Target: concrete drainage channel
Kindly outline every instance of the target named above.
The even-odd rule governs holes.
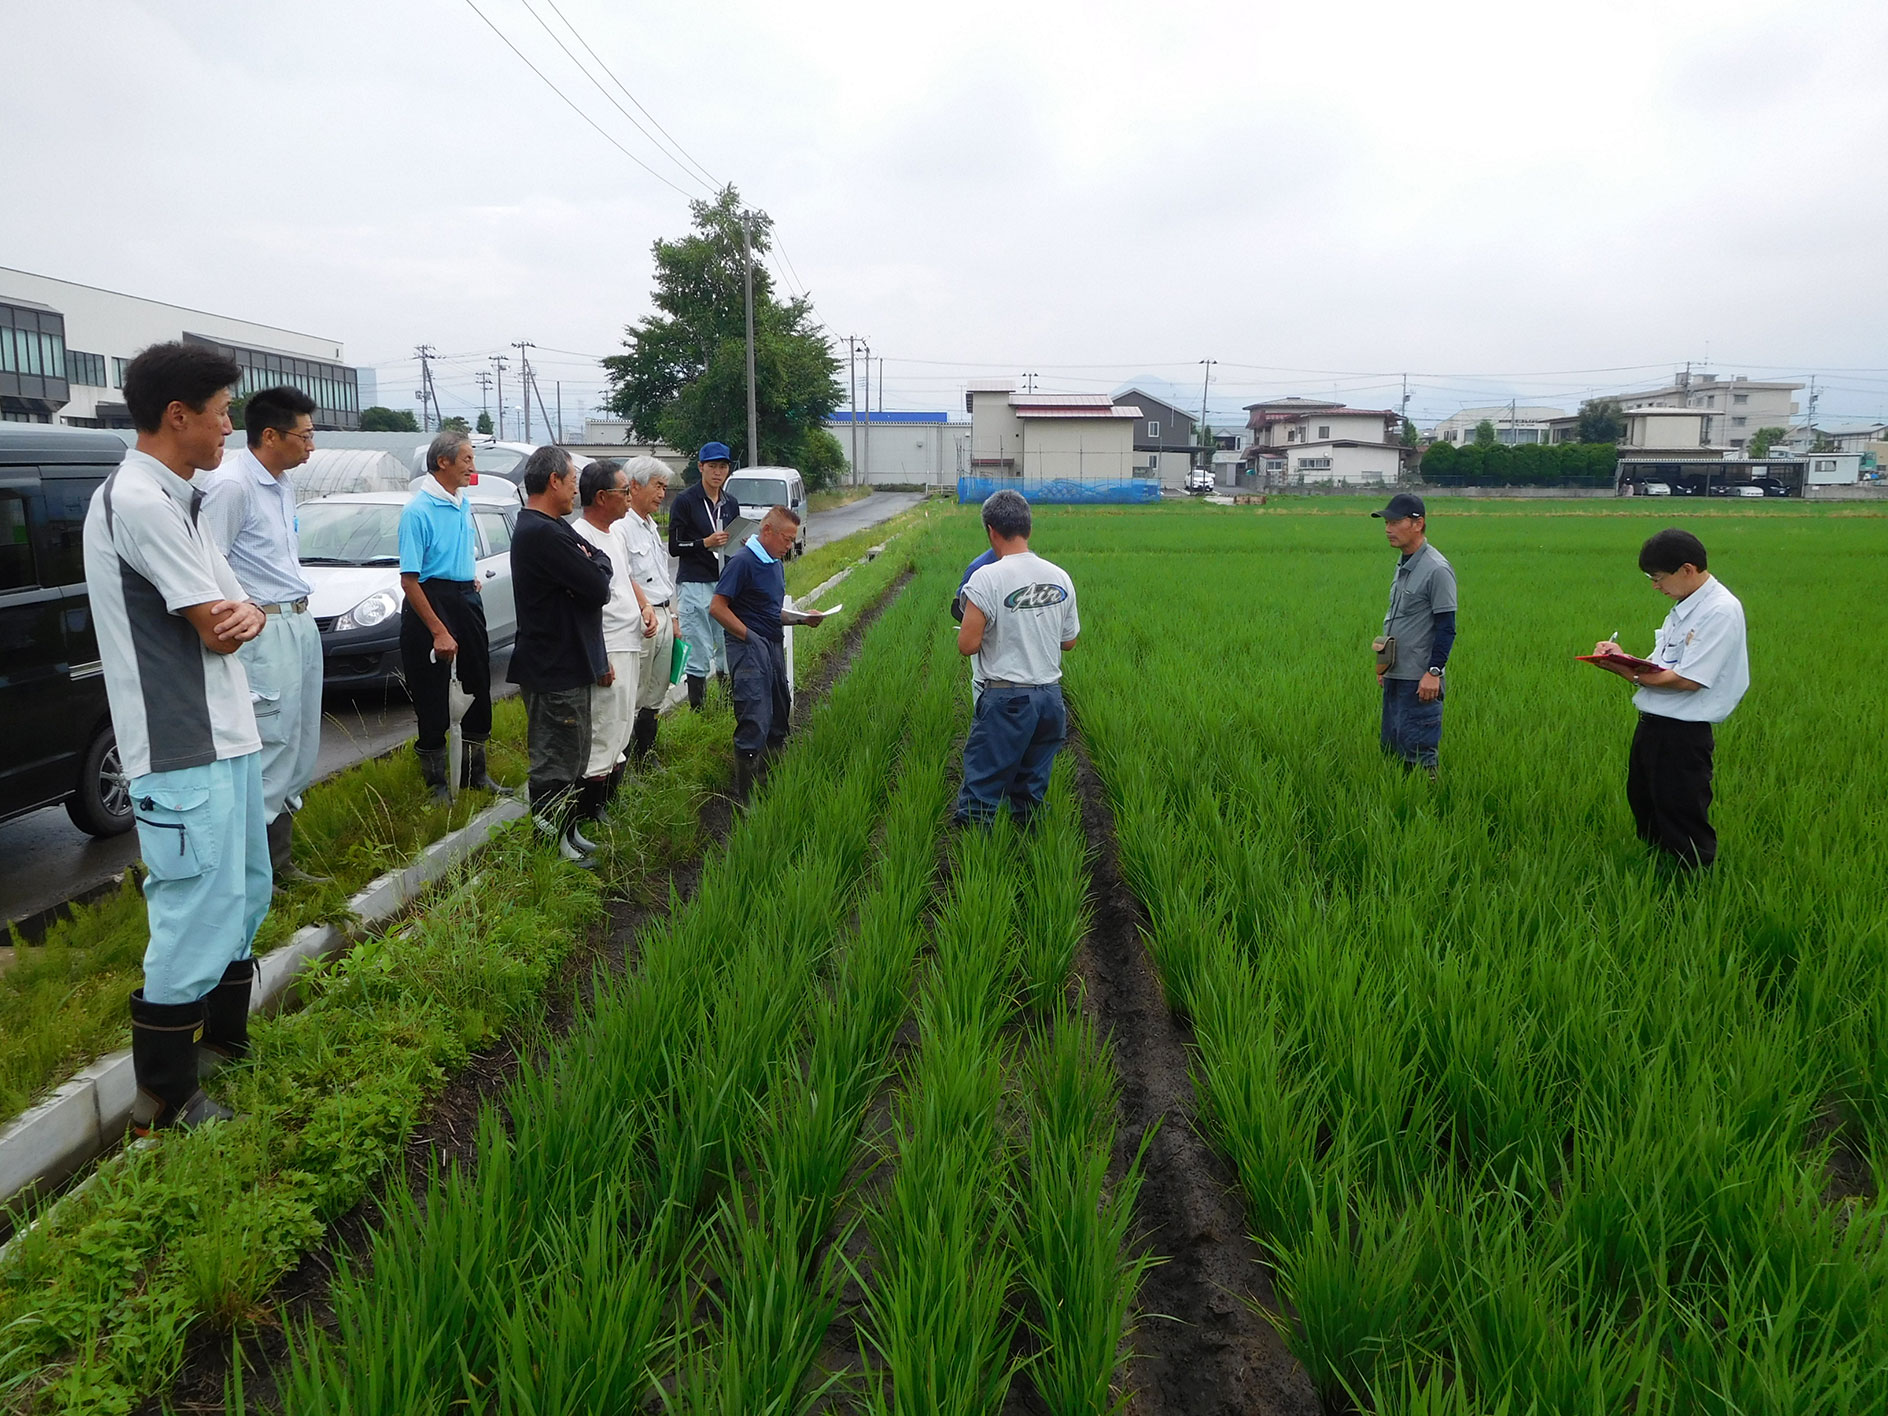
[[[64,1183],[124,1138],[136,1092],[131,1055],[128,1048],[95,1061],[0,1130],[0,1207],[33,1190],[48,1190]],[[259,961],[253,1011],[271,1011],[305,967],[346,948],[355,937],[393,919],[415,902],[425,889],[484,847],[499,828],[527,814],[523,802],[506,798],[425,849],[411,864],[380,876],[349,900],[349,917],[359,923],[345,929],[332,923],[307,926]],[[812,603],[846,579],[854,567],[845,567],[806,595],[788,600]],[[678,687],[661,710],[666,714],[684,701]],[[860,563],[875,559],[889,542],[870,548]],[[792,629],[787,629],[790,673]]]

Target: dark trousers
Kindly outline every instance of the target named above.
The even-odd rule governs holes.
[[[489,739],[492,721],[488,632],[481,597],[473,582],[430,580],[420,584],[437,617],[459,645],[453,661],[432,662],[433,634],[410,604],[401,608],[400,647],[404,677],[415,706],[418,733],[416,746],[424,752],[445,747],[449,725],[449,685],[454,673],[472,700],[461,722],[464,739],[480,743]]]
[[[787,676],[783,644],[750,632],[744,641],[729,633],[727,643],[732,698],[736,719],[733,748],[740,753],[756,753],[765,748],[777,748],[787,737],[791,722],[792,701],[791,686]]]
[[[559,812],[568,806],[587,765],[590,747],[592,686],[587,684],[572,689],[540,690],[525,687],[520,690],[527,714],[528,776],[529,800],[533,813],[557,822]]]
[[[1002,801],[1007,799],[1018,822],[1027,823],[1046,795],[1055,756],[1067,735],[1067,712],[1060,684],[1005,686],[991,684],[982,689],[964,749],[964,782],[955,808],[958,822],[992,822]]]
[[[1631,746],[1626,793],[1640,839],[1671,856],[1682,866],[1709,867],[1716,857],[1717,839],[1707,817],[1712,799],[1714,736],[1710,723],[1684,721],[1641,712]]]
[[[1383,750],[1410,766],[1433,769],[1437,766],[1439,745],[1442,729],[1443,695],[1428,704],[1418,698],[1419,680],[1385,678],[1382,682],[1383,695],[1380,740]]]

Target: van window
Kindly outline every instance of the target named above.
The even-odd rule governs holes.
[[[726,486],[726,491],[742,504],[748,506],[789,505],[789,484],[785,479],[770,477],[732,476]]]
[[[113,468],[98,467],[47,469],[42,484],[44,519],[39,540],[41,581],[48,586],[71,587],[84,585],[83,526],[93,495]]]
[[[34,588],[38,585],[28,521],[26,498],[16,490],[0,490],[0,592]]]

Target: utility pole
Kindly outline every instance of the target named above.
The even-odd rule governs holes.
[[[503,370],[508,361],[505,356],[490,356],[490,360],[496,371],[496,388],[498,411],[497,439],[503,442],[505,433],[504,419],[505,413],[502,378]]]
[[[1211,368],[1218,361],[1208,358],[1200,361],[1204,366],[1200,422],[1201,438],[1205,440],[1201,445],[1210,449],[1212,445],[1207,420],[1208,396],[1210,385]],[[1211,455],[1210,450],[1207,455],[1206,466],[1211,467]],[[1157,450],[1156,455],[1156,464],[1158,468],[1159,454]]]
[[[481,389],[481,414],[489,421],[490,410],[489,403],[489,395],[492,383],[492,373],[488,371],[477,371],[474,377]]]
[[[438,410],[437,400],[433,387],[429,361],[434,352],[431,344],[421,344],[415,351],[420,363],[422,376],[421,387],[414,395],[421,401],[422,431],[431,431],[431,422],[428,412],[429,401],[435,415]]]
[[[863,363],[863,398],[864,426],[859,474],[862,482],[869,482],[870,431],[871,421],[871,369],[872,359],[870,345],[862,338],[860,343],[864,352]],[[855,410],[855,420],[859,414]]]
[[[753,293],[753,270],[751,236],[751,213],[742,212],[742,227],[744,263],[744,294],[746,337],[747,458],[746,466],[758,466],[757,401],[756,395]]]
[[[531,441],[530,412],[532,388],[532,373],[525,350],[535,346],[533,342],[520,340],[512,342],[511,347],[519,348],[521,365],[520,375],[523,385],[523,420],[524,426],[523,439],[526,443]]]
[[[1805,408],[1805,452],[1813,450],[1815,443],[1815,425],[1816,409],[1819,398],[1819,394],[1816,386],[1817,376],[1812,374],[1809,379],[1809,390]]]
[[[561,444],[564,434],[564,428],[562,420],[561,379],[555,381],[557,416],[557,434],[553,441]]]
[[[857,484],[859,477],[858,444],[858,411],[856,355],[857,336],[847,335],[849,368],[848,403],[850,414],[851,473],[853,482]]]

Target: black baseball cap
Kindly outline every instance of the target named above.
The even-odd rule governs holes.
[[[1393,495],[1386,507],[1381,510],[1372,512],[1373,517],[1388,520],[1404,519],[1411,517],[1426,517],[1425,506],[1421,498],[1411,493],[1400,492]]]

